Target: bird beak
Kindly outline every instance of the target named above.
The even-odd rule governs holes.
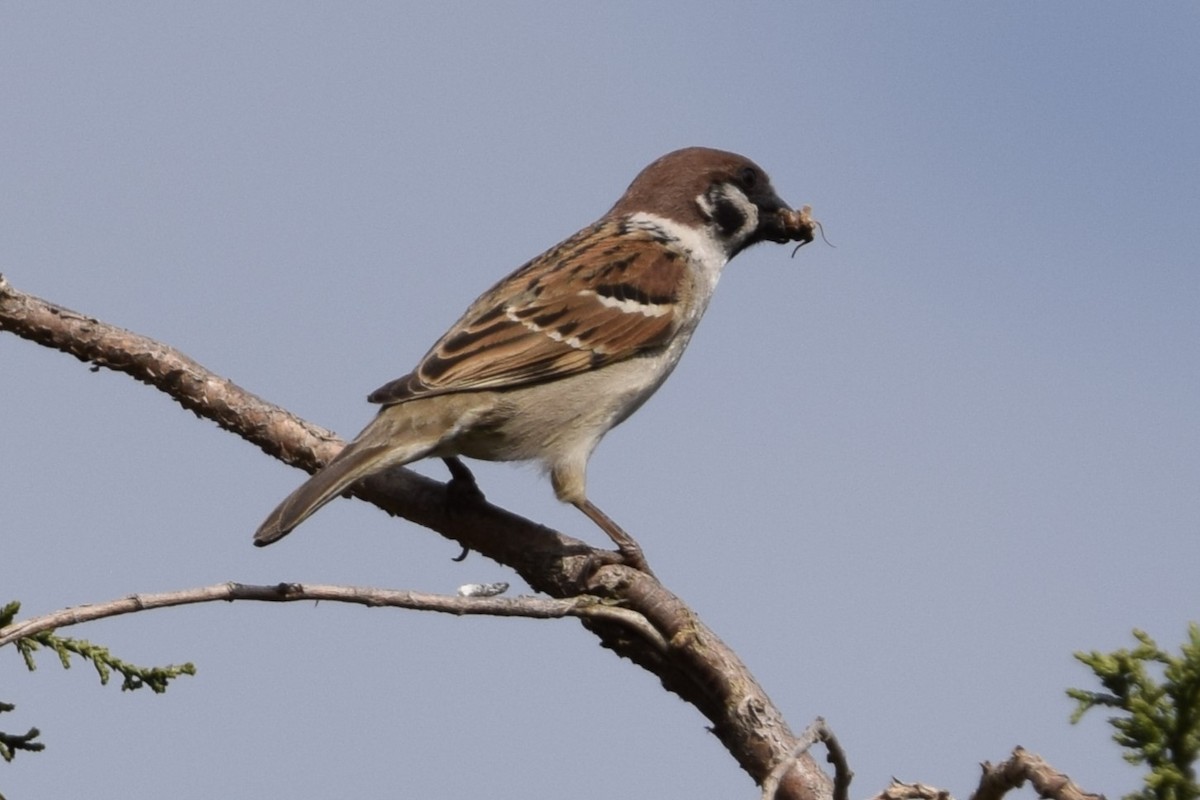
[[[758,202],[760,214],[759,234],[763,239],[779,243],[798,241],[803,244],[813,241],[815,233],[815,223],[810,215],[811,209],[808,205],[800,209],[793,209],[773,193]]]

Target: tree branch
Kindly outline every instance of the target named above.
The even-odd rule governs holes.
[[[826,745],[828,752],[827,761],[835,767],[835,776],[833,790],[833,800],[848,800],[848,789],[853,776],[845,753],[836,737],[823,718],[819,717],[797,737],[797,745],[789,757],[778,764],[762,784],[761,800],[774,800],[780,781],[800,756],[807,752],[812,745],[819,741]]]
[[[1000,800],[1008,792],[1022,787],[1026,781],[1030,782],[1040,797],[1052,800],[1105,800],[1104,795],[1086,793],[1067,776],[1051,767],[1038,755],[1017,747],[1010,758],[996,766],[987,761],[982,764],[982,774],[979,786],[969,800]],[[891,786],[871,800],[954,800],[949,793],[931,786],[918,783],[909,784],[894,780]]]
[[[892,783],[882,792],[875,796],[872,800],[954,800],[953,796],[948,792],[929,785],[918,783],[905,783],[894,779]]]
[[[595,597],[584,595],[562,599],[531,597],[466,597],[364,587],[286,583],[274,585],[253,585],[228,582],[210,586],[160,593],[135,594],[107,602],[70,607],[48,614],[16,622],[0,630],[0,647],[37,634],[87,622],[151,609],[218,601],[250,600],[268,602],[329,601],[357,604],[372,607],[390,607],[464,615],[481,615],[554,619],[568,617],[603,619],[622,624],[641,635],[655,648],[665,652],[668,644],[637,612],[607,604]]]
[[[1085,792],[1066,775],[1054,769],[1036,754],[1017,747],[1010,758],[996,766],[987,761],[982,764],[982,774],[979,786],[970,800],[1000,800],[1008,791],[1022,787],[1027,780],[1041,797],[1056,800],[1104,800],[1104,796]]]
[[[794,761],[780,781],[776,797],[821,800],[831,796],[830,780],[807,752],[794,756],[798,742],[780,713],[735,653],[698,619],[691,609],[652,577],[616,564],[614,555],[485,502],[457,495],[452,503],[445,485],[404,469],[396,469],[360,482],[353,493],[394,515],[400,515],[514,569],[532,588],[558,599],[588,594],[606,600],[608,611],[580,614],[584,625],[600,638],[602,644],[658,676],[666,688],[696,706],[712,723],[712,731],[756,783],[763,783],[776,765],[790,758]],[[285,462],[312,473],[330,460],[343,445],[335,435],[267,402],[210,371],[174,348],[18,291],[0,275],[0,328],[100,367],[116,370],[157,388],[200,417],[209,419]],[[624,610],[637,614],[657,634],[630,636],[630,620],[610,613]],[[115,601],[132,604],[125,611],[138,610],[135,600]]]

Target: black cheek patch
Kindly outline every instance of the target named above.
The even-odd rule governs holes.
[[[713,221],[725,236],[731,237],[744,227],[747,221],[745,214],[736,206],[722,195],[715,199],[712,217]]]

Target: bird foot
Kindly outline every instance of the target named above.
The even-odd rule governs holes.
[[[451,508],[482,504],[486,500],[485,495],[479,487],[473,474],[467,466],[457,457],[448,457],[443,459],[451,474],[451,479],[446,483],[448,504]]]
[[[631,546],[627,544],[619,547],[618,552],[625,566],[635,569],[652,577],[657,578],[648,563],[640,546],[634,541]]]
[[[446,503],[448,512],[453,513],[463,508],[484,503],[486,499],[484,494],[478,485],[472,472],[458,457],[449,457],[442,459],[451,473],[451,478],[446,485]],[[456,562],[460,562],[466,559],[470,551],[469,547],[463,546],[461,553],[451,559]]]

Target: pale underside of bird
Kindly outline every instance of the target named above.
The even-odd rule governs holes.
[[[369,475],[428,457],[442,457],[455,469],[458,455],[490,461],[534,461],[546,468],[558,499],[576,506],[610,536],[627,565],[649,571],[639,544],[586,497],[587,460],[603,436],[639,408],[673,371],[710,300],[723,267],[735,255],[756,242],[811,242],[815,226],[806,211],[794,210],[779,198],[764,171],[744,156],[706,148],[689,148],[667,154],[643,169],[611,210],[594,223],[517,269],[478,298],[428,352],[412,372],[377,389],[368,399],[383,406],[373,421],[330,462],[284,500],[259,527],[253,542],[262,547],[285,536],[315,511]]]

